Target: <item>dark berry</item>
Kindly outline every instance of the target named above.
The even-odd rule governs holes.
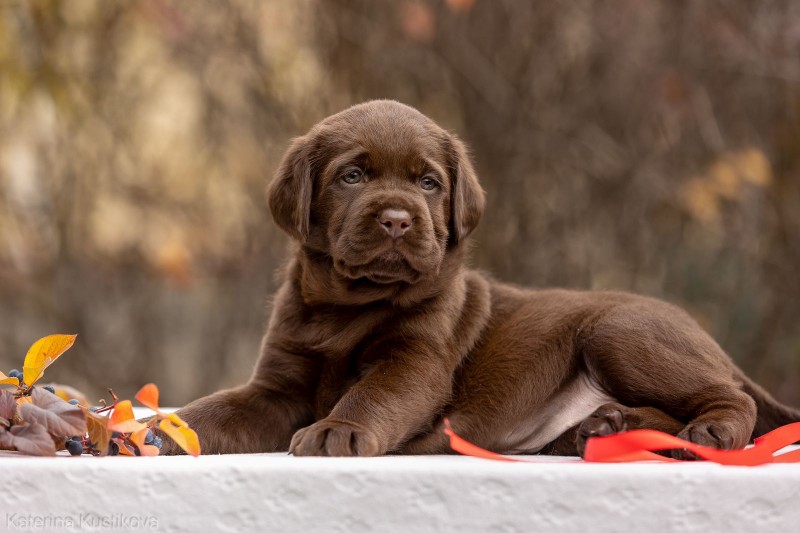
[[[163,441],[161,437],[155,436],[152,442],[152,445],[155,446],[160,449],[162,446],[163,445]]]
[[[123,434],[117,431],[113,431],[111,435],[113,439],[114,438],[121,438]]]
[[[148,429],[144,442],[145,444],[149,445],[153,443],[155,436],[152,431],[153,430]]]
[[[8,374],[9,377],[15,377],[21,380],[23,377],[22,373],[17,369],[12,369]]]
[[[76,399],[70,399],[68,402],[69,404],[74,405],[79,405],[80,402]]]
[[[71,455],[76,456],[83,454],[83,446],[80,441],[73,440],[69,440],[66,444],[67,449]]]
[[[55,394],[55,390],[54,387],[47,385],[49,386],[44,386],[43,389],[51,393]]]
[[[119,454],[119,445],[115,442],[111,441],[109,444],[108,455],[115,456]]]

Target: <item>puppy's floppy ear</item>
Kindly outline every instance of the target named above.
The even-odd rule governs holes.
[[[294,138],[284,156],[268,189],[268,202],[273,218],[278,226],[292,237],[302,242],[306,240],[309,234],[310,212],[313,190],[313,183],[311,159],[311,144],[307,136]]]
[[[451,176],[451,217],[450,222],[452,243],[457,244],[465,239],[476,227],[483,213],[485,204],[485,194],[479,183],[474,169],[465,146],[454,134],[450,134],[447,143],[450,160],[449,164]]]

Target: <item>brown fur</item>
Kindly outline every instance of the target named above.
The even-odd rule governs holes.
[[[295,240],[292,258],[279,289],[254,373],[248,384],[197,400],[179,411],[198,433],[204,453],[292,451],[296,455],[376,455],[388,453],[449,453],[441,422],[446,415],[460,435],[487,449],[511,453],[581,453],[587,437],[642,427],[661,429],[699,443],[724,448],[741,448],[757,432],[800,419],[798,411],[781,405],[742,374],[714,341],[681,309],[658,300],[626,293],[523,289],[493,281],[486,275],[466,268],[467,238],[482,216],[484,196],[463,143],[418,112],[394,101],[375,101],[350,108],[321,122],[290,145],[268,193],[275,222]],[[381,216],[385,209],[408,213],[410,226],[400,238],[392,239]],[[425,176],[438,182],[430,191],[422,186]],[[363,172],[357,184],[343,181]],[[163,453],[177,452],[166,444]]]

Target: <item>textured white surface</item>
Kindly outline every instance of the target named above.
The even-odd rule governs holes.
[[[797,532],[800,522],[800,465],[771,465],[757,468],[727,467],[704,463],[603,465],[581,463],[574,460],[528,464],[503,463],[458,456],[351,458],[296,458],[282,454],[226,456],[131,458],[116,457],[44,458],[1,456],[0,465],[5,487],[0,504],[0,531],[154,531],[177,532],[398,531],[582,532],[672,531],[681,532],[758,532],[783,527]]]

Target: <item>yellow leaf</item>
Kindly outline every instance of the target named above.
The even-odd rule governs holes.
[[[199,441],[196,433],[187,426],[181,426],[175,425],[170,419],[162,419],[159,425],[160,429],[166,434],[179,446],[190,455],[197,456],[201,453]]]
[[[29,387],[33,385],[43,374],[46,368],[74,344],[77,335],[51,335],[38,340],[34,343],[29,350],[25,358],[23,366],[23,382]]]
[[[177,413],[172,412],[174,413],[169,413],[166,415],[166,419],[167,418],[173,422],[176,426],[183,427],[188,427],[188,424],[180,418],[177,414]]]
[[[6,376],[3,372],[0,372],[0,385],[4,385],[9,384],[18,386],[19,382],[18,378],[14,377],[10,377]]]

